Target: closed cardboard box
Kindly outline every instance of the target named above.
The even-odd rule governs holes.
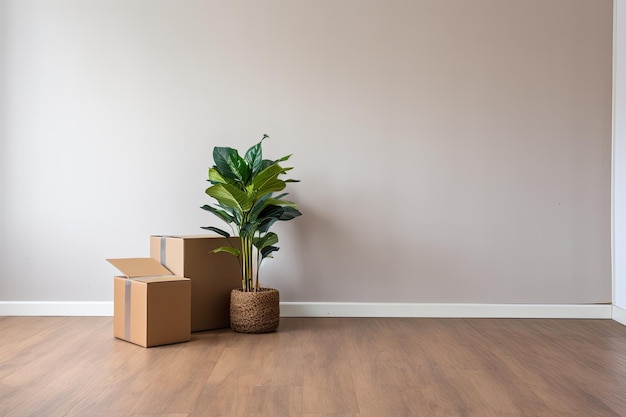
[[[151,258],[129,258],[125,259],[109,259],[108,261],[118,268],[125,276],[114,276],[114,337],[145,347],[149,347],[189,341],[191,337],[191,284],[189,279],[172,275],[170,271]]]
[[[228,238],[204,235],[182,236],[155,236],[150,236],[150,256],[166,267],[176,275],[191,279],[191,332],[230,327],[230,293],[232,289],[241,287],[241,272],[239,259],[227,253],[210,253],[218,247],[232,245],[237,248],[241,248],[239,238]]]

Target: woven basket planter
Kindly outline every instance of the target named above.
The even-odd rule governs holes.
[[[255,292],[244,292],[240,289],[235,289],[231,291],[230,307],[230,317],[231,327],[234,331],[242,333],[264,333],[276,331],[278,327],[280,315],[279,296],[279,290],[268,288],[262,288]]]

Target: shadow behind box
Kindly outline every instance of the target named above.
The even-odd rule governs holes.
[[[195,332],[215,329],[226,328],[230,326],[230,293],[232,289],[241,288],[241,273],[239,259],[227,253],[211,253],[211,251],[221,246],[233,246],[240,249],[239,239],[200,235],[194,236],[159,236],[155,235],[150,237],[150,257],[156,260],[166,267],[175,275],[191,279],[191,331]]]

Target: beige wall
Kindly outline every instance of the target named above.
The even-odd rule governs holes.
[[[111,270],[103,258],[146,255],[149,233],[200,233],[199,225],[219,224],[197,208],[208,201],[203,194],[211,147],[216,145],[249,146],[265,132],[272,137],[265,148],[270,157],[293,153],[294,175],[303,181],[292,188],[292,197],[300,203],[304,217],[279,226],[282,250],[261,271],[265,283],[280,288],[285,301],[449,302],[484,303],[590,303],[611,302],[610,213],[612,4],[611,0],[290,1],[19,1],[3,0],[7,7],[6,62],[7,101],[5,150],[0,157],[7,186],[3,198],[0,300],[111,300]]]

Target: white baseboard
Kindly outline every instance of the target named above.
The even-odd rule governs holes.
[[[313,302],[281,302],[281,317],[416,317],[467,318],[543,318],[614,319],[626,325],[626,311],[610,305],[583,304],[579,305],[507,304],[470,304],[448,303],[335,303]],[[113,302],[0,302],[0,316],[113,316]]]
[[[594,304],[572,305],[505,304],[471,304],[449,303],[307,303],[300,303],[282,302],[281,307],[281,317],[421,317],[454,318],[568,318],[611,319],[611,305],[598,305]]]
[[[113,302],[33,302],[4,302],[0,301],[0,316],[113,316]]]
[[[624,325],[626,325],[626,310],[623,309],[617,306],[613,306],[612,311],[612,319]]]

